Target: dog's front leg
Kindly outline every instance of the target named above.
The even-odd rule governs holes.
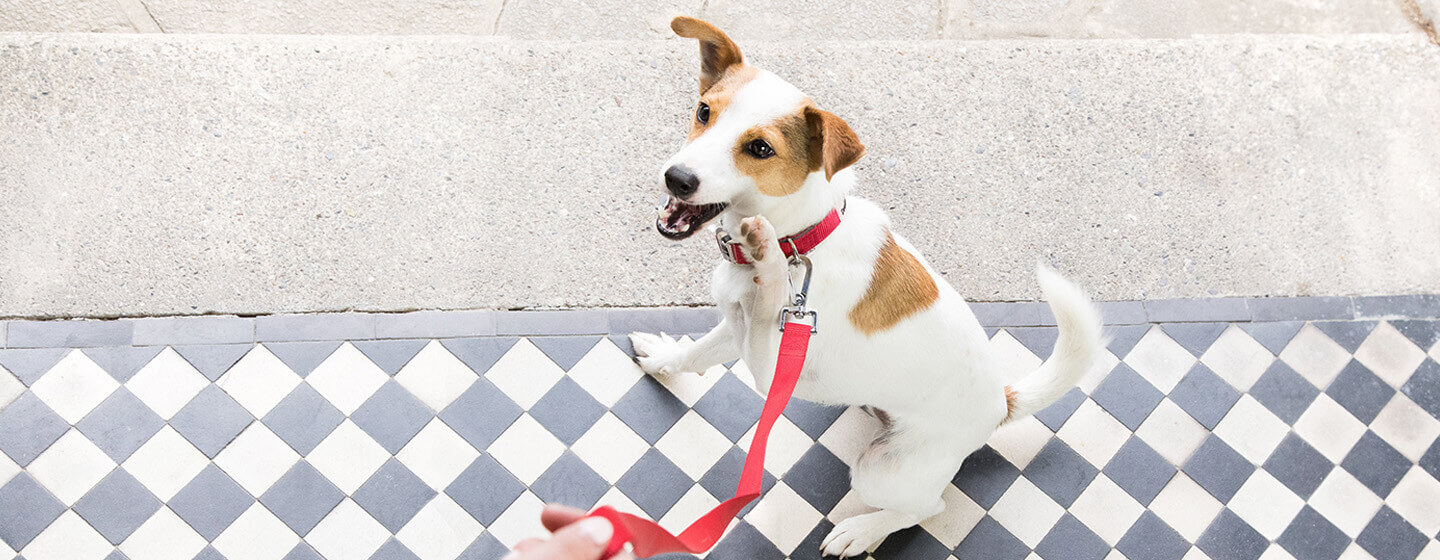
[[[703,372],[713,366],[737,358],[740,351],[736,325],[727,312],[725,318],[713,329],[696,341],[687,344],[663,334],[631,333],[630,338],[635,350],[636,358],[643,371],[652,375],[670,375],[682,372]]]
[[[754,378],[757,390],[766,395],[773,379],[779,344],[778,318],[782,308],[787,304],[789,296],[787,263],[774,230],[766,218],[755,216],[742,221],[740,227],[742,245],[753,265],[754,275],[752,279],[755,285],[742,302],[747,323],[746,333],[747,361]]]

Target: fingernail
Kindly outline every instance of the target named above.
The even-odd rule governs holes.
[[[580,521],[577,525],[578,531],[590,538],[595,543],[603,546],[608,545],[613,534],[613,528],[609,521],[603,518],[593,517]]]

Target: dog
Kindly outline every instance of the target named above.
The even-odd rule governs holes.
[[[758,391],[769,393],[780,340],[779,319],[784,307],[791,304],[804,266],[793,267],[797,280],[792,289],[790,252],[804,252],[812,271],[804,308],[816,312],[816,328],[794,397],[822,404],[870,407],[883,427],[852,467],[850,484],[864,503],[878,510],[841,521],[821,543],[824,555],[847,557],[871,552],[888,534],[917,524],[943,510],[942,493],[962,464],[1002,424],[1035,413],[1059,399],[1089,371],[1103,347],[1100,313],[1081,290],[1042,264],[1037,276],[1060,330],[1053,354],[1040,368],[1007,387],[983,330],[965,301],[892,226],[886,214],[872,202],[848,194],[857,179],[852,167],[866,151],[851,127],[774,73],[746,64],[737,45],[717,27],[695,18],[677,17],[670,26],[678,35],[700,41],[700,98],[691,119],[687,143],[662,166],[660,183],[669,200],[659,211],[655,227],[666,239],[683,240],[718,220],[724,258],[713,272],[713,296],[723,317],[718,326],[697,340],[682,342],[661,334],[630,334],[639,367],[655,377],[695,372],[741,357],[750,365]],[[818,229],[830,230],[816,246],[803,248]]]

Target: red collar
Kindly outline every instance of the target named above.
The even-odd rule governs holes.
[[[818,223],[794,235],[778,239],[782,251],[786,257],[793,257],[797,254],[804,255],[811,251],[822,242],[840,225],[844,209],[843,205],[840,209],[833,209]],[[753,264],[745,256],[740,242],[731,240],[730,236],[722,229],[717,229],[717,242],[724,258],[733,263],[743,265]]]

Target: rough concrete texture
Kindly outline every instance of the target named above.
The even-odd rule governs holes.
[[[0,39],[0,316],[100,316],[190,313],[693,304],[707,302],[714,244],[702,235],[681,244],[666,242],[653,231],[659,164],[683,142],[699,66],[693,41],[521,42],[457,38],[13,35]],[[751,61],[781,73],[852,124],[870,151],[858,165],[859,194],[875,199],[962,293],[978,301],[1036,298],[1035,260],[1051,262],[1103,300],[1215,296],[1384,294],[1440,292],[1440,50],[1418,36],[1293,37],[1156,41],[744,43]]]
[[[1432,20],[1439,0],[915,0],[900,2],[880,0],[419,0],[404,2],[359,2],[348,0],[0,0],[0,31],[49,32],[86,31],[126,31],[187,33],[322,34],[498,34],[523,39],[637,39],[666,37],[668,17],[680,12],[713,20],[743,40],[972,39],[1027,37],[1088,38],[1169,38],[1211,34],[1258,33],[1352,34],[1359,33],[1418,33],[1426,12]],[[1407,8],[1417,15],[1406,18]]]

